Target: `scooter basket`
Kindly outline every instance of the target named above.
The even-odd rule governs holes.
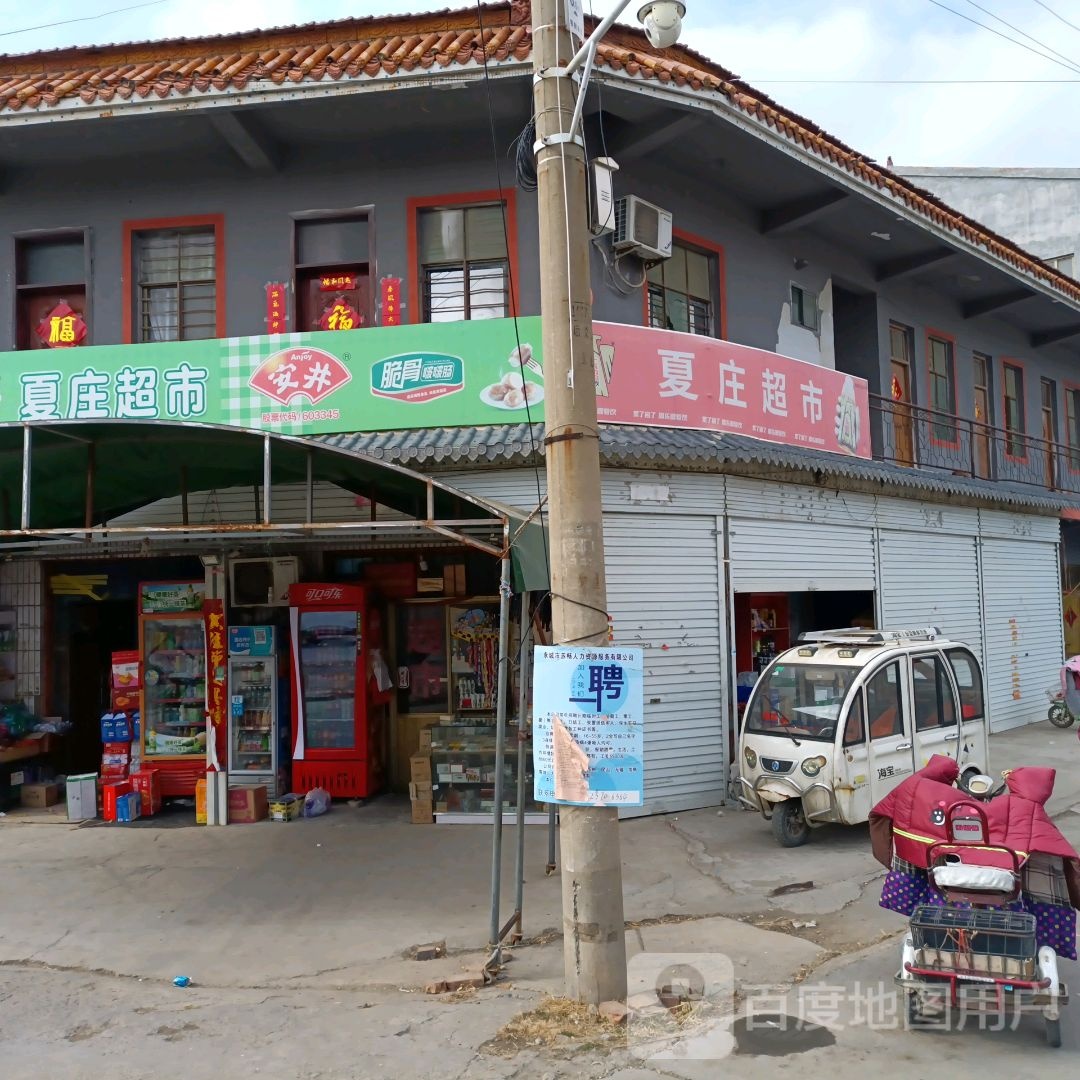
[[[920,966],[947,971],[969,972],[982,975],[1003,975],[1029,979],[1035,974],[1037,951],[1035,916],[1025,912],[919,905],[914,912],[909,923]]]

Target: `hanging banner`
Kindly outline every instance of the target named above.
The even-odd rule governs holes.
[[[353,291],[357,286],[355,275],[341,273],[321,276],[318,284],[321,292]]]
[[[205,599],[202,608],[205,626],[207,653],[207,758],[208,771],[222,771],[222,762],[227,761],[227,721],[226,704],[227,682],[226,657],[226,631],[223,601],[219,599]]]
[[[380,280],[381,300],[381,320],[383,326],[399,326],[401,322],[401,310],[400,306],[401,284],[400,278],[392,277],[385,277]]]
[[[339,299],[325,309],[320,320],[320,327],[325,331],[350,331],[362,326],[362,319],[356,310],[344,299]]]
[[[644,755],[643,652],[641,648],[617,647],[607,648],[538,646],[534,648],[533,735],[534,761],[534,797],[537,802],[598,806],[642,806],[643,800]]]
[[[285,283],[276,282],[266,284],[267,313],[266,322],[268,335],[286,333],[288,329],[287,310],[287,287]]]
[[[356,328],[360,316],[342,300],[326,309],[327,331],[188,342],[83,347],[74,355],[63,350],[14,352],[0,355],[0,423],[108,419],[193,421],[296,435],[544,422],[545,375],[539,317]],[[603,423],[706,430],[870,458],[868,387],[864,380],[831,369],[725,341],[677,332],[598,322],[594,324],[594,358],[599,418]]]

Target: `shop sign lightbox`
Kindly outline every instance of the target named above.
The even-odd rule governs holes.
[[[539,317],[333,330],[217,340],[16,352],[0,355],[0,423],[117,419],[196,422],[297,435],[543,422],[545,388]],[[827,368],[753,348],[689,334],[607,323],[594,323],[594,359],[599,419],[604,423],[705,430],[870,458],[868,387],[864,380]]]
[[[534,648],[533,735],[534,757],[534,797],[537,802],[598,806],[641,806],[643,802],[644,752],[643,649],[632,647],[566,647],[538,646]]]

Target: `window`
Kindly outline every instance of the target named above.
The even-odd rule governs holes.
[[[43,336],[36,331],[62,304],[84,322],[88,322],[86,307],[87,283],[86,233],[78,230],[15,238],[16,327],[15,346],[19,350],[52,348],[58,343],[49,341],[51,333],[74,332],[71,323],[53,322],[50,335]],[[89,334],[83,338],[82,344],[89,344]]]
[[[437,322],[505,317],[510,314],[510,262],[507,246],[508,218],[504,225],[504,205],[496,204],[426,209],[419,211],[418,235],[423,321]]]
[[[137,232],[132,236],[138,308],[136,331],[138,342],[155,342],[206,339],[216,337],[218,322],[217,293],[217,232],[213,226],[187,228],[174,228]]]
[[[871,740],[883,739],[903,735],[904,731],[899,662],[894,662],[884,667],[872,676],[866,685],[867,701],[867,715]]]
[[[1067,439],[1069,448],[1069,461],[1071,468],[1080,469],[1080,389],[1068,387],[1065,391]]]
[[[863,698],[861,692],[857,692],[853,698],[845,726],[843,742],[844,747],[863,743],[865,739]]]
[[[1025,446],[1023,437],[1025,433],[1025,412],[1023,378],[1023,369],[1014,364],[1004,363],[1003,368],[1005,423],[1006,433],[1006,451],[1011,457],[1025,457]]]
[[[808,291],[797,285],[791,284],[791,324],[817,332],[819,328],[819,314],[817,294]]]
[[[298,213],[294,226],[295,276],[295,310],[292,323],[297,331],[350,330],[370,325],[372,315],[369,270],[371,257],[369,220],[365,212],[337,213]]]
[[[955,416],[956,406],[954,358],[953,341],[932,334],[928,338],[928,365],[930,406],[937,412]],[[956,423],[937,416],[933,425],[933,437],[938,440],[953,443],[957,438]]]
[[[942,659],[938,655],[914,659],[912,665],[915,726],[917,731],[956,726],[955,701],[952,688]]]
[[[971,653],[963,649],[951,649],[946,653],[959,689],[962,715],[963,720],[982,720],[984,715],[983,691],[979,666]]]
[[[647,275],[648,326],[708,336],[718,336],[721,331],[716,316],[719,274],[717,257],[675,241],[672,247],[672,257],[648,269]]]

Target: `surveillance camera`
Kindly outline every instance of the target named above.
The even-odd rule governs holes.
[[[668,48],[676,43],[681,33],[682,19],[686,10],[684,4],[676,0],[652,0],[638,11],[637,17],[639,22],[643,24],[648,41],[654,48],[661,49]]]

